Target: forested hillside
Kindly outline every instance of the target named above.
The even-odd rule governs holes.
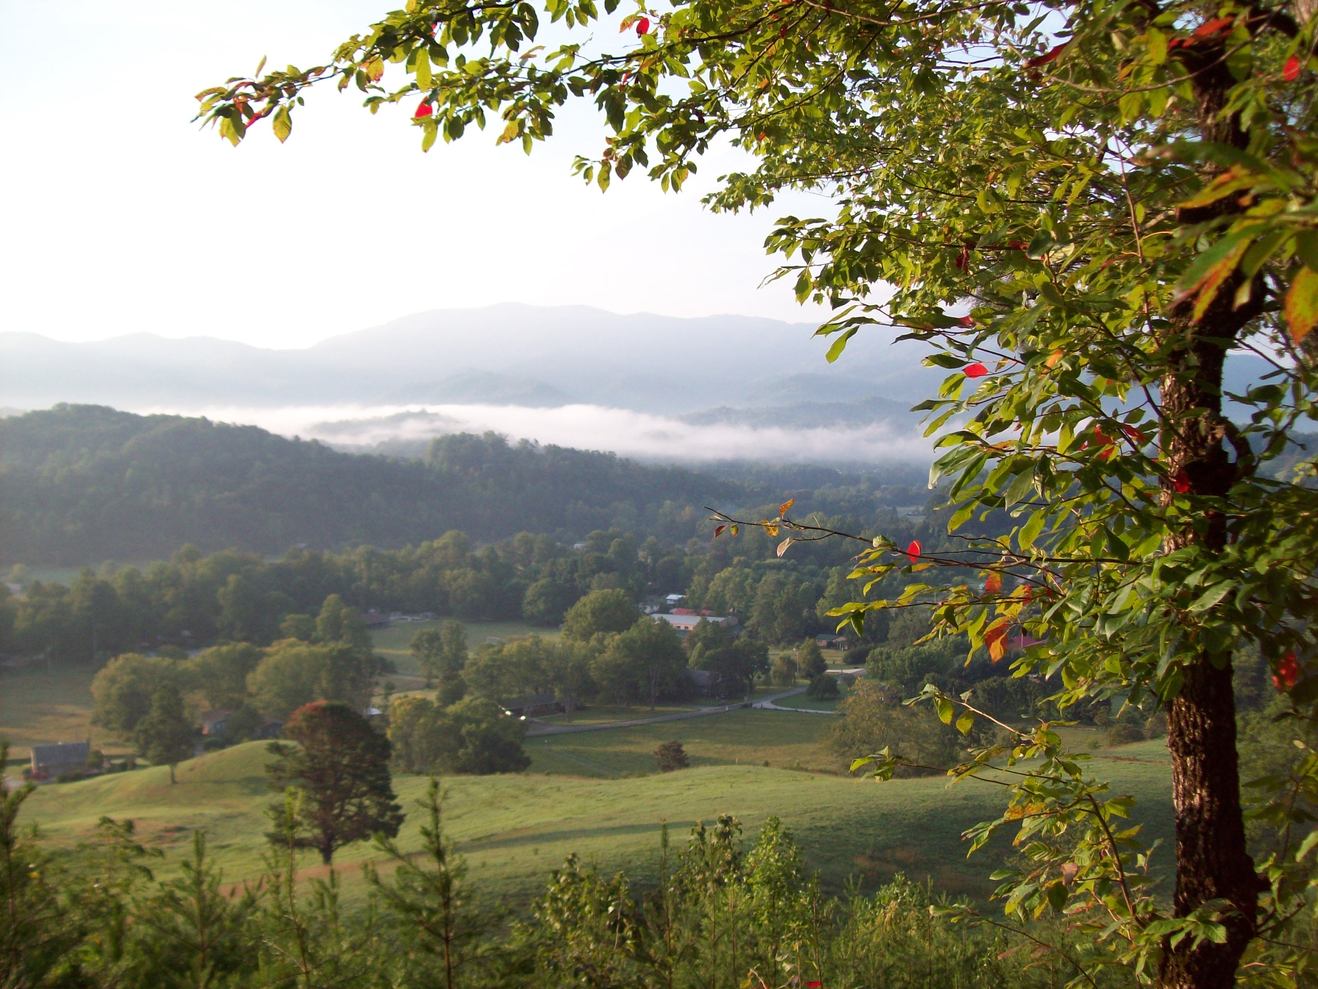
[[[513,446],[497,435],[455,435],[436,440],[423,462],[340,453],[319,443],[285,439],[258,428],[169,415],[139,416],[97,406],[61,405],[51,410],[0,420],[0,562],[61,564],[169,556],[185,542],[207,551],[230,547],[261,553],[279,553],[300,544],[322,549],[355,544],[394,546],[431,539],[453,528],[479,539],[496,539],[529,529],[569,539],[618,524],[633,531],[649,527],[666,501],[684,506],[743,500],[746,487],[681,469],[642,466],[612,455],[521,443]]]

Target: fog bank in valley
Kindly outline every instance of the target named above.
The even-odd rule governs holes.
[[[286,436],[320,440],[342,447],[366,447],[401,442],[421,442],[448,433],[494,431],[510,438],[582,449],[608,451],[636,459],[682,464],[737,460],[797,463],[855,463],[929,461],[931,443],[913,426],[909,430],[886,422],[830,427],[804,427],[776,423],[768,413],[762,423],[728,422],[694,423],[675,417],[586,404],[541,408],[512,405],[454,404],[425,406],[361,406],[212,407],[191,411],[217,421],[252,424]],[[138,412],[171,411],[157,408],[137,408]]]

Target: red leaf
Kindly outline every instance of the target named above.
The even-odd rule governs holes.
[[[810,980],[805,983],[807,989],[822,989],[823,984],[821,980]]]
[[[636,23],[635,29],[638,36],[642,36],[647,34],[650,27],[650,23],[649,19],[645,17],[641,17]]]
[[[991,572],[987,577],[984,584],[984,592],[989,595],[996,595],[1001,593],[1003,585],[1001,573]]]
[[[713,534],[714,538],[718,538],[726,528],[726,524],[719,524],[715,529]]]
[[[1275,673],[1272,678],[1274,684],[1279,690],[1293,688],[1298,682],[1302,675],[1302,670],[1293,651],[1285,654],[1279,662]]]
[[[1024,63],[1026,68],[1036,68],[1049,63],[1057,59],[1070,42],[1069,41],[1059,44],[1043,55],[1032,58],[1028,60]]]
[[[960,250],[956,259],[955,264],[958,270],[965,271],[969,268],[970,251],[969,247],[963,246]]]
[[[1295,81],[1300,75],[1302,68],[1301,60],[1295,55],[1291,55],[1284,64],[1282,75],[1283,80],[1289,82]]]
[[[969,378],[977,378],[982,377],[988,374],[988,370],[984,364],[979,362],[975,362],[967,365],[963,368],[964,375]]]
[[[1122,425],[1121,429],[1125,436],[1134,444],[1141,447],[1147,445],[1148,441],[1148,436],[1141,430],[1136,427],[1128,425]]]
[[[1185,494],[1190,492],[1191,488],[1191,483],[1185,471],[1181,469],[1174,474],[1172,479],[1175,492],[1179,494]]]
[[[418,119],[433,116],[433,109],[428,100],[421,102],[417,107],[414,113],[414,119]]]
[[[919,540],[912,540],[904,552],[907,557],[913,562],[921,557],[922,553],[922,546]]]
[[[975,321],[973,317],[969,315],[962,316],[959,321],[961,326],[969,328],[973,327],[975,325]]]
[[[1200,25],[1193,33],[1194,38],[1210,38],[1229,30],[1234,22],[1234,17],[1226,16],[1211,19]]]

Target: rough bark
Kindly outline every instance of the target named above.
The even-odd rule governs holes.
[[[1225,943],[1183,941],[1165,949],[1158,982],[1165,989],[1224,989],[1233,985],[1239,961],[1254,932],[1260,883],[1246,845],[1239,784],[1231,652],[1202,650],[1185,670],[1182,688],[1168,706],[1168,746],[1171,756],[1177,866],[1174,913],[1183,917],[1210,900],[1228,900],[1233,908],[1224,919],[1228,931]],[[1164,419],[1163,453],[1173,476],[1182,478],[1193,495],[1221,498],[1229,491],[1241,466],[1231,461],[1224,444],[1226,425],[1220,414],[1222,373],[1226,353],[1241,328],[1258,313],[1255,303],[1236,309],[1232,303],[1239,280],[1230,278],[1209,310],[1196,323],[1184,312],[1177,317],[1171,338],[1169,371],[1161,383]],[[1211,554],[1227,546],[1228,525],[1221,512],[1207,511],[1167,540],[1167,551],[1195,544]]]

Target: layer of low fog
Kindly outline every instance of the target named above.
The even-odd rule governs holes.
[[[423,406],[293,406],[277,408],[219,407],[188,411],[217,421],[252,424],[286,436],[320,440],[342,448],[371,448],[403,442],[419,443],[446,433],[494,431],[509,438],[582,449],[611,451],[632,458],[681,464],[736,460],[794,463],[865,463],[930,460],[930,442],[913,426],[908,431],[889,423],[826,427],[804,427],[776,424],[767,417],[763,423],[727,422],[694,424],[678,418],[594,405],[577,404],[548,408],[501,405],[466,404]],[[169,411],[143,408],[132,411]]]

